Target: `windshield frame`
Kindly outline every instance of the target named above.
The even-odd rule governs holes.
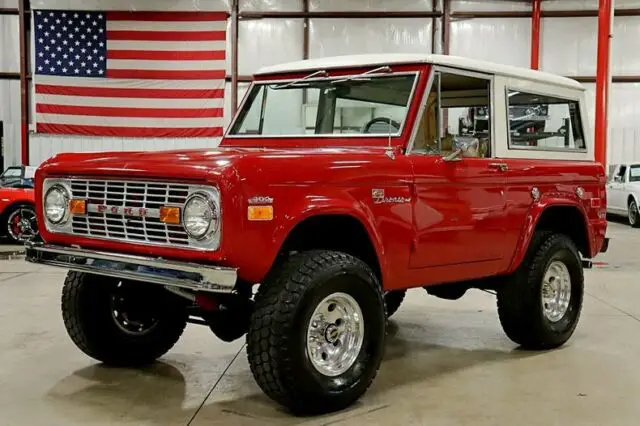
[[[228,139],[332,139],[340,138],[389,139],[396,140],[401,137],[405,131],[412,112],[412,105],[415,101],[417,87],[421,78],[421,69],[405,70],[393,71],[385,73],[363,75],[362,72],[341,73],[323,77],[305,79],[303,83],[319,81],[324,81],[341,80],[361,77],[370,79],[400,76],[405,75],[413,75],[413,80],[412,87],[405,107],[406,112],[400,128],[397,132],[386,134],[348,133],[295,134],[289,135],[271,135],[251,134],[247,135],[233,134],[231,132],[245,107],[252,91],[258,86],[276,84],[281,85],[293,82],[302,82],[300,77],[281,78],[252,81],[244,96],[242,101],[227,128],[223,136],[223,140]]]

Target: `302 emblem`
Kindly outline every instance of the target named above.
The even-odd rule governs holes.
[[[273,199],[272,197],[266,196],[254,196],[248,199],[248,204],[253,205],[259,205],[272,204],[274,200]]]

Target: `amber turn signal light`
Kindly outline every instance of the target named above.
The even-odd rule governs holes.
[[[248,220],[253,221],[268,221],[273,219],[273,206],[248,206]]]
[[[69,210],[71,214],[76,215],[82,215],[86,214],[86,200],[82,199],[71,199],[69,202]]]
[[[160,221],[166,224],[173,224],[175,225],[180,224],[181,220],[180,214],[181,212],[179,207],[167,207],[165,206],[160,208]]]

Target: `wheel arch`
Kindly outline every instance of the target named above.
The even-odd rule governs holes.
[[[535,232],[541,230],[546,230],[565,234],[573,240],[582,256],[588,258],[592,257],[592,237],[586,213],[579,203],[567,199],[548,201],[534,205],[525,219],[525,225],[520,237],[519,242],[508,272],[512,272],[517,269],[524,259]]]
[[[13,211],[18,207],[23,206],[33,207],[35,213],[36,206],[34,202],[30,200],[14,200],[5,206],[0,213],[0,219],[4,220]]]
[[[319,210],[319,211],[309,212],[299,219],[289,231],[283,241],[279,252],[279,256],[295,251],[301,251],[313,249],[321,249],[341,251],[359,258],[369,265],[382,284],[385,273],[385,266],[382,261],[382,242],[374,227],[360,214],[350,211]]]

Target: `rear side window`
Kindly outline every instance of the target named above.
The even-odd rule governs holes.
[[[507,97],[509,132],[509,149],[523,149],[563,151],[585,151],[586,147],[583,131],[582,119],[578,101],[514,90],[507,90]]]

